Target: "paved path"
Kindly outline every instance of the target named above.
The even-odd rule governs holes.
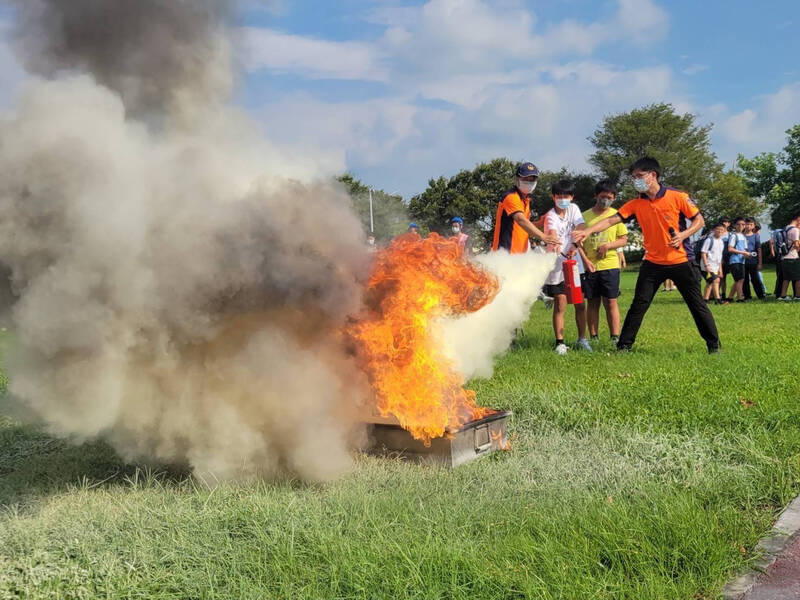
[[[757,578],[755,583],[751,590],[743,596],[741,600],[795,600],[800,599],[800,535],[795,535],[791,540],[785,550],[771,566]]]
[[[723,595],[726,600],[800,600],[800,495],[790,503],[777,520],[770,534],[758,543],[757,550],[763,554],[751,570],[729,583],[723,591]]]

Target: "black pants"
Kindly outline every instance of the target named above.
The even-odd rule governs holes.
[[[720,348],[720,342],[714,318],[703,298],[700,289],[700,276],[696,268],[688,262],[675,265],[659,265],[643,260],[639,273],[632,303],[626,315],[617,347],[621,349],[630,348],[634,342],[644,317],[659,287],[668,278],[674,282],[690,311],[700,334],[710,349]]]
[[[776,256],[775,262],[776,268],[776,281],[774,291],[774,297],[779,298],[782,290],[783,277],[782,268],[782,262],[781,258]]]
[[[746,300],[751,298],[750,282],[752,282],[753,289],[756,295],[760,299],[764,299],[765,295],[765,290],[758,275],[758,264],[749,264],[745,263],[745,277],[743,285],[743,296]]]

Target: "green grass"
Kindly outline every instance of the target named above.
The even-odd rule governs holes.
[[[328,486],[307,486],[295,482],[226,484],[207,490],[182,473],[146,470],[123,464],[101,441],[75,447],[6,418],[0,425],[0,598],[253,598],[454,598],[629,599],[714,598],[730,575],[753,559],[754,544],[769,528],[778,510],[800,490],[800,381],[796,347],[800,334],[800,306],[771,303],[713,307],[724,343],[724,353],[710,357],[677,293],[657,295],[632,354],[615,355],[605,340],[595,354],[554,355],[549,314],[540,304],[534,307],[520,348],[498,360],[494,378],[472,383],[484,404],[513,409],[513,450],[450,471],[361,456],[350,475]],[[623,310],[631,299],[635,273],[623,276]]]

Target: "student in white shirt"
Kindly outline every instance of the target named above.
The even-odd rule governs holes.
[[[701,271],[703,271],[706,282],[706,287],[704,291],[704,299],[708,302],[713,291],[715,303],[720,304],[725,303],[720,297],[720,272],[724,247],[723,236],[725,232],[725,227],[721,222],[713,228],[711,235],[707,236],[701,247]]]
[[[563,355],[567,353],[568,348],[564,341],[564,317],[567,303],[566,290],[563,273],[563,263],[568,258],[576,258],[579,270],[583,274],[585,256],[581,247],[574,245],[571,235],[572,231],[585,229],[585,223],[579,208],[574,202],[574,185],[570,180],[562,179],[553,184],[551,191],[555,207],[544,216],[544,230],[546,234],[556,233],[560,240],[560,244],[547,246],[548,251],[559,253],[555,266],[546,279],[544,289],[545,294],[553,298],[553,324],[556,341],[556,354]],[[586,338],[587,325],[585,303],[575,306],[575,318],[578,331],[578,339],[574,348],[591,352],[592,348]],[[590,271],[595,267],[590,266]]]

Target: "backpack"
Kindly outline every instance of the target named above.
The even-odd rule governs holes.
[[[706,240],[710,238],[713,232],[709,231],[703,236],[701,238],[694,242],[693,251],[694,249],[694,257],[693,261],[695,265],[702,268],[703,264],[702,259],[702,248]]]
[[[785,228],[779,229],[774,232],[774,242],[776,257],[781,258],[790,252],[788,237],[788,231],[793,228],[790,225]]]

